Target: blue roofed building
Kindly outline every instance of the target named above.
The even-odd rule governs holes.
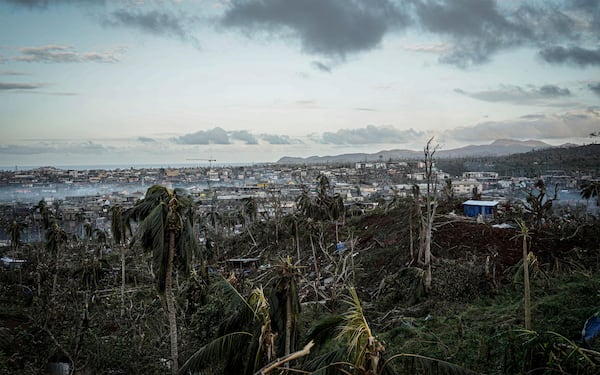
[[[492,217],[496,216],[497,210],[497,205],[500,203],[496,201],[468,200],[463,203],[463,207],[465,216],[470,217],[476,217],[480,215],[484,217]]]

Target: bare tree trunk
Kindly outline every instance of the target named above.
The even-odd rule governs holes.
[[[524,235],[523,240],[523,264],[524,286],[524,298],[525,320],[525,330],[532,330],[531,313],[531,301],[529,273],[528,248],[527,239]]]
[[[433,225],[438,204],[437,199],[437,177],[433,174],[434,162],[434,155],[438,146],[431,149],[431,143],[434,139],[432,138],[428,141],[424,150],[425,158],[425,174],[427,181],[427,189],[425,202],[426,204],[426,216],[422,222],[425,234],[424,247],[424,255],[425,279],[424,283],[425,289],[428,292],[431,288],[432,277],[431,270],[431,248]]]
[[[174,230],[169,230],[169,252],[166,269],[165,282],[165,293],[169,325],[171,350],[172,368],[172,373],[177,375],[178,369],[178,343],[177,330],[176,313],[175,300],[172,288],[172,283],[173,263],[175,248],[175,234]]]
[[[285,339],[285,350],[284,355],[286,356],[291,353],[291,343],[293,319],[292,312],[292,306],[291,285],[288,285],[288,288],[286,298],[286,310]],[[289,367],[289,364],[286,364],[286,367]]]
[[[318,264],[318,260],[314,243],[312,235],[312,233],[309,233],[310,241],[314,260],[314,264],[316,276],[315,285],[314,283],[315,292],[316,296],[315,297],[317,302],[319,301],[319,297],[318,286],[320,286],[320,274]]]
[[[427,291],[429,291],[431,287],[432,278],[431,267],[431,252],[432,232],[434,219],[436,208],[436,202],[434,202],[432,208],[428,208],[427,219],[427,226],[425,232],[424,257],[424,265],[426,269],[425,280],[424,285]]]
[[[414,252],[413,233],[412,216],[412,212],[408,217],[409,221],[409,239],[410,243],[409,245],[411,260],[411,262],[414,262]]]
[[[125,310],[125,301],[124,297],[125,291],[125,245],[124,247],[121,243],[120,245],[121,249],[121,254],[120,252],[121,258],[121,318],[124,314]]]
[[[55,296],[57,285],[58,276],[59,268],[59,250],[57,250],[55,257],[55,263],[53,279],[52,292],[53,299]]]
[[[300,250],[300,243],[298,229],[298,224],[295,220],[294,224],[295,228],[296,245],[297,255],[297,261],[300,261],[301,257]]]

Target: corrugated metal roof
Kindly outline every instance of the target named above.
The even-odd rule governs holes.
[[[463,203],[463,205],[478,206],[484,206],[488,207],[492,206],[492,207],[497,205],[500,203],[497,201],[486,201],[472,200],[468,200]]]

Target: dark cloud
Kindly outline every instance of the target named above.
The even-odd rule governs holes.
[[[258,142],[257,138],[245,130],[241,130],[243,131],[232,131],[230,135],[232,140],[238,140],[246,142],[246,144],[253,145],[258,144]]]
[[[592,83],[588,84],[588,88],[595,94],[600,96],[600,82],[594,82],[596,83]]]
[[[567,47],[557,46],[543,48],[539,53],[542,59],[548,63],[557,64],[570,64],[584,67],[589,65],[591,66],[600,65],[600,49],[587,49],[576,46]]]
[[[363,107],[356,107],[358,108],[354,108],[354,110],[361,111],[374,112],[378,111],[377,110],[373,108]]]
[[[598,42],[598,33],[600,29],[600,7],[596,0],[588,1],[545,2],[523,1],[517,4],[508,4],[495,0],[409,0],[413,6],[416,23],[425,31],[448,37],[453,47],[440,52],[440,61],[465,68],[472,65],[488,62],[493,55],[499,51],[522,46],[541,48],[551,43],[565,43],[580,44],[585,42],[594,44]],[[546,54],[557,51],[549,50]]]
[[[330,73],[332,72],[332,68],[328,65],[319,61],[313,61],[311,64],[313,67],[314,68],[322,72],[329,73]]]
[[[0,91],[19,90],[34,90],[39,88],[43,86],[44,85],[39,84],[17,83],[4,82],[0,82]]]
[[[494,0],[447,0],[443,1],[425,0],[419,1],[414,1],[416,15],[422,28],[432,33],[446,35],[452,38],[455,47],[441,55],[441,61],[463,67],[475,64],[480,64],[488,61],[491,55],[501,49],[520,44],[524,37],[530,37],[530,31],[522,25],[513,22],[505,15],[501,13]]]
[[[229,136],[226,131],[219,127],[215,127],[214,129],[203,131],[202,130],[192,133],[181,136],[173,139],[177,144],[196,145],[219,144],[230,144]]]
[[[45,8],[49,6],[57,5],[62,4],[100,5],[105,4],[105,0],[1,0],[0,3],[3,2],[20,6],[28,7],[32,8],[36,7]]]
[[[303,50],[308,53],[344,59],[347,54],[370,50],[377,47],[386,33],[393,27],[400,27],[408,23],[408,17],[403,10],[389,0],[270,0],[254,1],[234,0],[227,10],[221,22],[226,27],[232,27],[252,31],[265,31],[284,37],[291,36],[299,39]]]
[[[88,62],[111,63],[115,63],[119,61],[116,51],[98,52],[87,52],[83,53],[75,51],[72,46],[60,45],[44,45],[46,46],[34,47],[28,47],[20,48],[21,55],[13,58],[15,61],[30,62],[59,63],[73,63]]]
[[[548,104],[550,99],[562,98],[571,96],[571,91],[567,88],[562,88],[558,86],[549,84],[538,87],[530,87],[524,88],[519,86],[507,85],[503,86],[499,89],[493,90],[474,92],[470,92],[460,89],[455,89],[454,92],[476,99],[489,102],[509,102],[515,104],[529,105],[534,104]]]
[[[514,120],[484,122],[471,127],[458,128],[447,132],[447,135],[456,139],[466,141],[476,141],[502,139],[506,138],[523,139],[560,139],[576,137],[585,137],[591,132],[600,127],[600,114],[591,110],[583,112],[570,112],[547,115],[535,115],[523,116]]]
[[[545,85],[536,90],[538,94],[539,94],[544,97],[552,98],[555,97],[559,97],[570,96],[571,94],[570,90],[567,88],[561,88],[557,86],[553,85]]]
[[[103,22],[104,26],[111,27],[117,26],[137,29],[143,32],[155,35],[179,39],[197,45],[198,41],[190,32],[189,24],[193,22],[192,19],[182,14],[177,14],[171,13],[165,10],[152,10],[148,11],[120,9],[113,12]]]
[[[404,143],[422,137],[423,133],[413,129],[401,130],[388,126],[379,126],[369,125],[364,128],[354,129],[341,129],[336,132],[324,132],[319,142],[326,144],[338,144],[342,145],[355,144],[372,144],[395,143]]]

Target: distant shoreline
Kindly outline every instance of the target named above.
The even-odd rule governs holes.
[[[135,163],[127,164],[110,164],[88,165],[26,165],[0,166],[0,171],[25,171],[34,170],[40,168],[55,168],[63,170],[114,170],[137,169],[158,169],[163,168],[167,169],[178,168],[188,168],[201,167],[206,168],[211,166],[215,168],[248,166],[268,164],[270,163],[255,163],[251,162],[243,163],[215,163],[211,164],[204,162],[200,163],[166,163],[162,164],[158,163],[142,164]]]

